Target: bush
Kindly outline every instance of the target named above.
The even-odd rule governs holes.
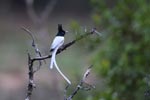
[[[91,2],[93,6],[93,19],[95,23],[100,29],[104,30],[103,35],[107,35],[105,39],[102,42],[101,46],[94,57],[93,61],[95,64],[96,68],[96,72],[101,76],[106,79],[107,85],[107,86],[103,92],[99,93],[97,91],[97,96],[93,97],[93,99],[98,100],[143,100],[144,98],[144,91],[146,90],[145,75],[150,73],[149,66],[150,68],[150,10],[149,1],[143,0],[117,0],[113,1],[109,0],[91,0]]]

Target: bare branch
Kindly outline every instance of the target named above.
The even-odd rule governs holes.
[[[84,75],[82,80],[85,81],[85,80],[88,76],[90,73],[91,69],[93,66],[92,64],[87,70]]]
[[[32,47],[34,48],[36,55],[36,57],[41,57],[42,56],[37,44],[35,42],[34,36],[32,32],[26,28],[25,27],[21,27],[21,29],[28,33],[31,37],[32,39]],[[39,64],[37,68],[34,72],[38,71],[42,65],[42,63],[39,59]]]
[[[64,100],[66,100],[67,96],[66,93],[67,95],[67,91],[70,85],[69,83],[65,88],[64,93]]]
[[[39,64],[36,70],[34,70],[33,65],[34,62],[33,61],[31,58],[30,54],[28,52],[28,66],[29,74],[28,72],[29,79],[27,92],[25,100],[30,100],[32,93],[32,92],[35,87],[34,80],[34,73],[39,70],[42,64],[42,63],[39,59]],[[27,29],[24,27],[20,28],[23,29],[25,31],[31,36],[32,40],[32,46],[34,49],[37,57],[41,57],[41,53],[39,49],[38,48],[37,43],[36,45],[34,37],[32,33],[32,32]]]
[[[72,100],[73,97],[75,96],[81,88],[82,90],[86,90],[87,91],[90,90],[95,87],[93,85],[88,84],[85,82],[85,78],[87,78],[89,76],[90,72],[93,65],[92,65],[87,69],[86,72],[84,73],[83,77],[77,86],[76,86],[75,90],[72,93],[68,98],[65,97],[65,100]],[[66,92],[68,88],[65,89]],[[86,83],[86,86],[85,86]],[[66,96],[66,95],[65,96]]]
[[[96,30],[95,29],[95,33],[99,35],[101,38],[102,34],[103,33],[101,33]]]
[[[24,27],[21,27],[21,29],[28,33],[31,37],[32,39],[32,46],[35,46],[35,42],[34,37],[31,31]]]
[[[28,65],[29,71],[28,76],[29,74],[29,80],[28,85],[27,94],[25,100],[30,100],[32,94],[33,88],[35,88],[34,80],[34,76],[33,63],[31,59],[31,57],[29,53],[28,54]]]

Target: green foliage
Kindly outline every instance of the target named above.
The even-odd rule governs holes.
[[[144,82],[145,75],[150,73],[149,66],[150,68],[150,8],[150,4],[148,1],[144,0],[117,0],[113,1],[109,0],[109,4],[108,6],[108,1],[102,0],[91,0],[94,10],[93,15],[93,19],[96,25],[105,30],[109,35],[105,39],[102,44],[102,47],[97,50],[98,51],[94,57],[93,62],[94,62],[96,67],[96,71],[99,75],[104,77],[106,80],[108,85],[105,89],[101,94],[97,92],[97,95],[99,95],[99,98],[95,98],[95,100],[143,100],[144,98],[145,84],[146,86],[145,80]]]

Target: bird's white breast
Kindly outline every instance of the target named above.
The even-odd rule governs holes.
[[[62,36],[56,36],[53,41],[51,47],[51,49],[55,49],[57,47],[61,45],[63,45],[64,41],[64,37]]]

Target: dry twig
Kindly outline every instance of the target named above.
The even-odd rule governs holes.
[[[74,96],[78,93],[78,91],[82,89],[82,90],[86,90],[87,91],[93,89],[91,88],[95,88],[96,87],[85,82],[85,79],[89,76],[91,69],[93,65],[91,65],[86,71],[83,76],[83,77],[79,83],[76,87],[75,89],[67,99],[66,97],[66,93],[65,91],[65,95],[64,99],[65,98],[64,100],[72,100]],[[68,88],[68,85],[65,89],[66,92]]]
[[[24,27],[21,27],[21,29],[28,33],[31,37],[32,39],[32,46],[34,49],[36,56],[37,57],[41,57],[42,56],[37,44],[36,44],[34,35],[33,34],[31,31]],[[42,63],[39,59],[39,64],[37,68],[34,72],[38,71],[42,65]],[[44,62],[46,63],[45,59]]]

